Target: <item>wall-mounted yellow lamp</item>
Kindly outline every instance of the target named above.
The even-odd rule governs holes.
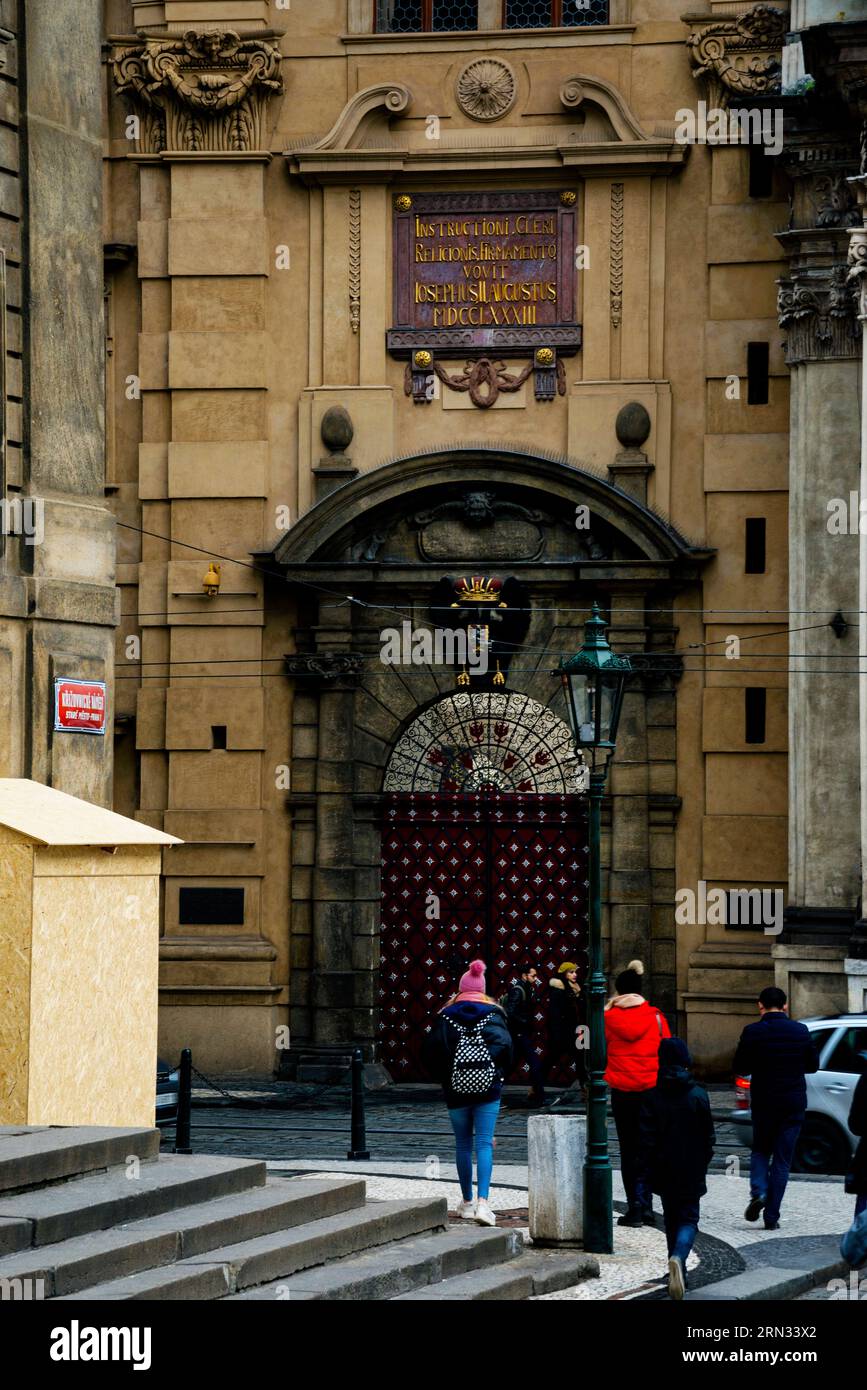
[[[210,561],[208,569],[203,579],[202,584],[204,593],[209,597],[214,597],[218,595],[221,581],[221,566]]]

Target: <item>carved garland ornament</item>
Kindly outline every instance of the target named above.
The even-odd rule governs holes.
[[[465,114],[478,121],[491,121],[503,117],[513,107],[517,93],[517,85],[514,71],[508,63],[499,59],[482,58],[474,60],[465,66],[456,82],[456,95],[458,103]]]
[[[619,328],[621,323],[622,307],[623,275],[624,200],[624,184],[615,182],[611,185],[610,206],[610,250],[609,273],[609,296],[610,320],[612,328]]]
[[[726,106],[732,97],[740,98],[777,93],[781,91],[781,63],[782,47],[787,28],[787,17],[774,7],[761,4],[741,16],[702,23],[687,39],[694,78],[707,82],[711,103],[716,106]]]
[[[433,354],[423,350],[414,354],[414,360],[406,365],[404,376],[404,395],[411,396],[419,403],[432,399],[427,387],[427,382],[433,374],[448,388],[457,392],[467,392],[473,404],[480,409],[493,407],[501,393],[508,394],[517,392],[535,370],[536,376],[536,399],[551,400],[555,394],[566,395],[565,369],[561,360],[549,349],[542,348],[537,352],[533,361],[516,373],[507,372],[505,360],[494,361],[485,357],[466,363],[462,373],[450,373],[439,363],[433,360]],[[541,355],[551,353],[550,359]]]
[[[349,193],[349,288],[350,322],[353,334],[358,334],[360,326],[361,280],[361,189],[351,189]]]
[[[284,90],[280,73],[281,54],[275,44],[256,38],[241,39],[235,31],[223,30],[201,33],[188,29],[181,37],[143,38],[137,43],[116,50],[113,69],[118,91],[130,95],[140,121],[136,146],[139,153],[154,154],[165,152],[251,152],[268,147],[262,124],[267,98]]]

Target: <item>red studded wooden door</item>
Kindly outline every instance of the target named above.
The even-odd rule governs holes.
[[[567,958],[578,962],[582,982],[586,973],[588,846],[586,802],[576,795],[499,793],[489,788],[480,794],[408,793],[386,795],[382,841],[382,911],[380,945],[380,1052],[382,1062],[396,1079],[425,1080],[418,1059],[423,1035],[473,958],[486,961],[488,993],[496,997],[506,990],[525,962],[535,965],[544,983]],[[539,1052],[545,1051],[545,987],[537,992],[535,1043]],[[571,1071],[553,1072],[552,1081],[571,1079]],[[521,1062],[514,1079],[528,1071]]]

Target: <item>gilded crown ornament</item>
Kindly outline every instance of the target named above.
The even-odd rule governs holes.
[[[464,603],[493,603],[499,600],[503,582],[497,578],[474,575],[468,578],[464,576],[455,581],[454,589],[458,599]],[[455,602],[451,607],[457,607],[461,606],[460,602]],[[506,607],[505,603],[500,603],[499,607]]]

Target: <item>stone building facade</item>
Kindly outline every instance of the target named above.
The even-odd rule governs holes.
[[[723,1072],[759,989],[773,980],[772,940],[759,922],[726,925],[700,909],[676,922],[676,894],[747,888],[795,894],[787,830],[787,608],[840,607],[843,593],[804,597],[788,570],[790,372],[777,319],[777,281],[787,274],[790,172],[761,148],[684,142],[683,109],[774,105],[787,11],[725,3],[684,18],[676,0],[593,0],[580,21],[557,3],[375,4],[366,0],[105,0],[108,376],[106,480],[116,515],[123,621],[117,644],[115,806],[185,841],[165,853],[162,1048],[191,1045],[203,1067],[269,1071],[288,1024],[293,1055],[357,1043],[397,1074],[413,1074],[405,1039],[469,953],[488,952],[497,987],[525,954],[547,970],[581,944],[583,865],[563,700],[551,668],[578,647],[594,600],[610,620],[611,643],[634,660],[604,819],[605,932],[611,967],[644,958],[652,997],[673,1015],[704,1068]],[[486,677],[425,658],[399,667],[381,660],[383,630],[427,630],[450,612],[501,636]]]
[[[104,458],[104,390],[102,174],[101,30],[98,6],[83,7],[71,0],[40,7],[4,0],[0,6],[0,373],[0,505],[0,777],[27,777],[105,806],[112,801],[112,730],[95,736],[55,729],[54,691],[63,678],[106,686],[103,708],[111,710],[117,613],[114,566],[115,522],[106,500]]]

